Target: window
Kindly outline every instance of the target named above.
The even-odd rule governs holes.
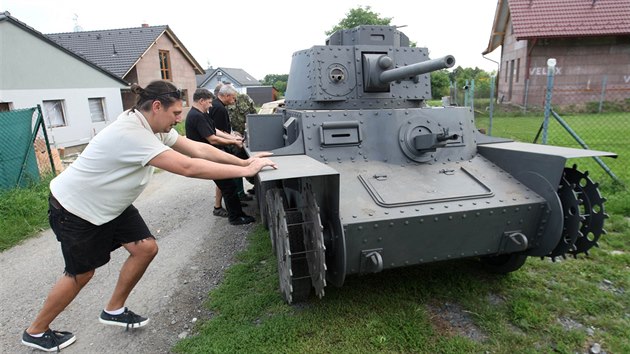
[[[161,76],[163,80],[172,80],[171,69],[169,52],[168,51],[160,50],[159,53],[160,64]]]
[[[104,98],[89,98],[88,101],[90,112],[92,122],[103,122],[105,121]]]
[[[520,58],[517,58],[516,68],[516,72],[515,77],[516,75],[515,82],[519,82],[520,70]]]
[[[0,102],[0,112],[9,111],[11,110],[11,104],[8,102]]]
[[[44,110],[46,115],[44,116],[48,118],[49,126],[51,128],[55,127],[59,127],[66,126],[66,120],[64,110],[64,100],[50,100],[48,101],[43,101]]]
[[[507,82],[508,82],[509,70],[509,61],[506,61],[505,64],[505,76],[504,81]]]

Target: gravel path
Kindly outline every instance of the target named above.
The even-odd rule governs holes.
[[[51,325],[53,329],[71,331],[77,336],[77,341],[62,352],[69,353],[168,353],[175,342],[188,335],[196,319],[205,319],[212,315],[203,305],[209,291],[221,281],[225,269],[235,262],[235,254],[246,248],[246,234],[255,226],[230,226],[225,218],[212,217],[211,210],[214,198],[214,184],[210,181],[191,179],[164,172],[155,174],[152,182],[134,204],[138,209],[158,241],[160,251],[131,295],[126,305],[135,312],[150,317],[151,321],[146,327],[125,332],[124,327],[108,326],[98,323],[98,315],[108,300],[115,284],[120,266],[128,254],[123,248],[113,252],[111,262],[98,269],[94,277],[74,301]],[[20,343],[21,333],[36,316],[48,292],[64,270],[60,248],[51,230],[46,230],[36,237],[0,254],[0,353],[29,353],[34,351]],[[255,211],[250,207],[245,211],[252,215]]]

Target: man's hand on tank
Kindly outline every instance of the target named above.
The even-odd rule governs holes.
[[[277,167],[276,163],[266,158],[256,158],[252,160],[252,162],[248,165],[249,171],[248,176],[253,176],[256,174],[265,167],[269,166],[273,168],[273,169],[277,169]]]
[[[271,152],[260,152],[253,154],[252,157],[255,158],[267,157],[273,155],[273,153]]]

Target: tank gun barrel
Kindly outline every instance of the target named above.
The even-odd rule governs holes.
[[[421,62],[406,66],[388,70],[382,72],[379,77],[382,82],[390,82],[398,80],[439,70],[452,67],[455,63],[455,59],[451,54],[443,57]]]
[[[420,62],[406,66],[390,69],[394,64],[393,59],[387,55],[367,53],[363,55],[364,61],[364,86],[366,92],[389,92],[389,82],[402,80],[442,69],[449,68],[455,64],[455,59],[451,54],[440,58]]]

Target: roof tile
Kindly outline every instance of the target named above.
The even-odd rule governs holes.
[[[621,35],[630,34],[630,0],[508,0],[514,31],[517,39],[536,38],[566,37],[612,35]]]
[[[168,28],[165,24],[161,26],[155,26],[117,29],[63,33],[47,34],[50,39],[90,61],[122,78],[123,78],[141,56],[162,33]]]

